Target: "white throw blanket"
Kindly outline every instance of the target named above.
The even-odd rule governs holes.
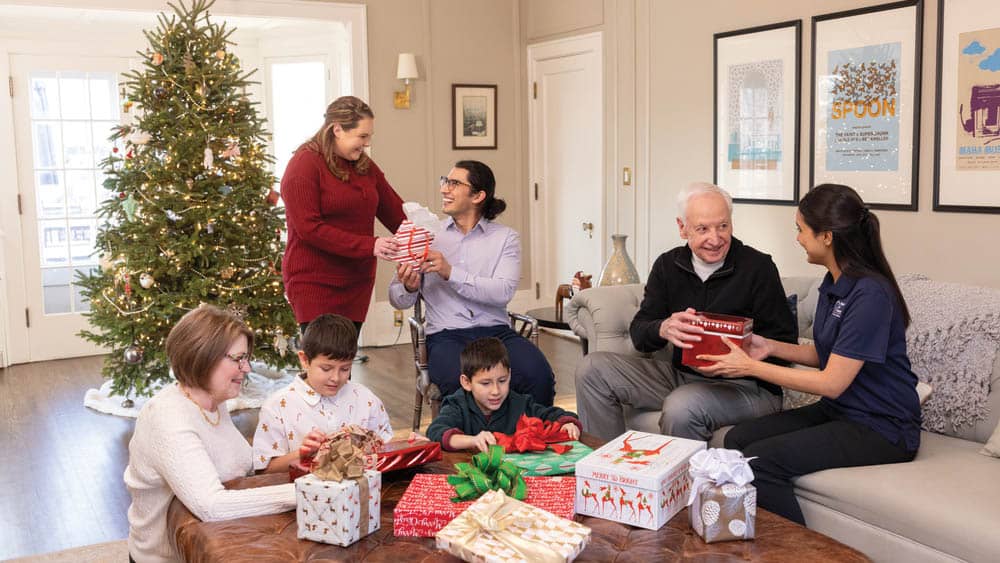
[[[292,374],[283,370],[280,371],[258,362],[253,362],[251,371],[245,379],[243,388],[239,396],[226,402],[227,409],[231,413],[239,409],[259,408],[267,397],[274,392],[285,387],[291,382]],[[105,413],[125,417],[136,418],[149,397],[130,396],[134,403],[132,407],[121,406],[126,397],[111,394],[112,380],[106,380],[99,389],[90,389],[85,393],[84,406]],[[160,390],[161,385],[151,390],[153,394]]]
[[[990,377],[1000,343],[1000,290],[989,288],[934,281],[920,275],[901,275],[898,280],[912,318],[907,334],[907,351],[915,374],[933,387],[933,393],[922,409],[924,430],[936,432],[946,432],[971,425],[987,416],[986,404],[990,386]]]

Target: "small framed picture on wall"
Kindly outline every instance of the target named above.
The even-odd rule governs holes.
[[[771,25],[714,34],[714,124],[715,156],[714,182],[728,190],[736,202],[768,204],[795,205],[799,198],[799,157],[801,20],[795,20]]]
[[[497,85],[452,84],[453,149],[497,149]]]
[[[988,213],[1000,213],[1000,3],[995,0],[939,0],[937,50],[937,104],[935,122],[935,165],[933,209],[937,211]]]
[[[812,17],[812,103],[810,171],[810,186],[826,183],[845,184],[855,189],[872,208],[917,211],[922,33],[922,0],[910,0]]]

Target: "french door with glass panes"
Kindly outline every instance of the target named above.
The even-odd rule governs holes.
[[[79,331],[90,326],[83,314],[90,309],[76,282],[76,274],[98,268],[99,255],[95,251],[95,239],[100,220],[95,213],[103,200],[113,195],[103,187],[104,175],[99,163],[112,151],[111,131],[124,117],[120,94],[121,74],[129,69],[128,58],[11,55],[11,71],[14,87],[13,106],[19,190],[22,205],[21,228],[23,280],[26,307],[24,323],[27,334],[28,362],[96,354],[104,350],[78,336]],[[18,314],[11,312],[11,331],[18,331]]]

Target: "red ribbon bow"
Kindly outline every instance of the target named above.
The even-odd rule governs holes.
[[[547,447],[561,455],[572,449],[572,446],[555,444],[570,440],[567,432],[562,429],[562,425],[555,421],[544,421],[539,418],[522,415],[517,423],[514,435],[509,435],[497,432],[493,432],[497,444],[503,447],[506,453],[519,452],[544,451]]]

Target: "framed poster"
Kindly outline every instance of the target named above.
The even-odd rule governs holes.
[[[497,85],[452,84],[453,149],[497,149]]]
[[[933,210],[1000,214],[1000,3],[995,0],[939,0],[937,50],[937,105],[935,119],[935,154]]]
[[[735,202],[768,204],[795,205],[799,198],[801,20],[796,20],[777,24],[714,34],[714,182],[729,191]]]
[[[810,172],[810,186],[828,183],[845,184],[855,189],[871,208],[917,211],[922,30],[922,0],[901,2],[812,17],[812,102]]]

